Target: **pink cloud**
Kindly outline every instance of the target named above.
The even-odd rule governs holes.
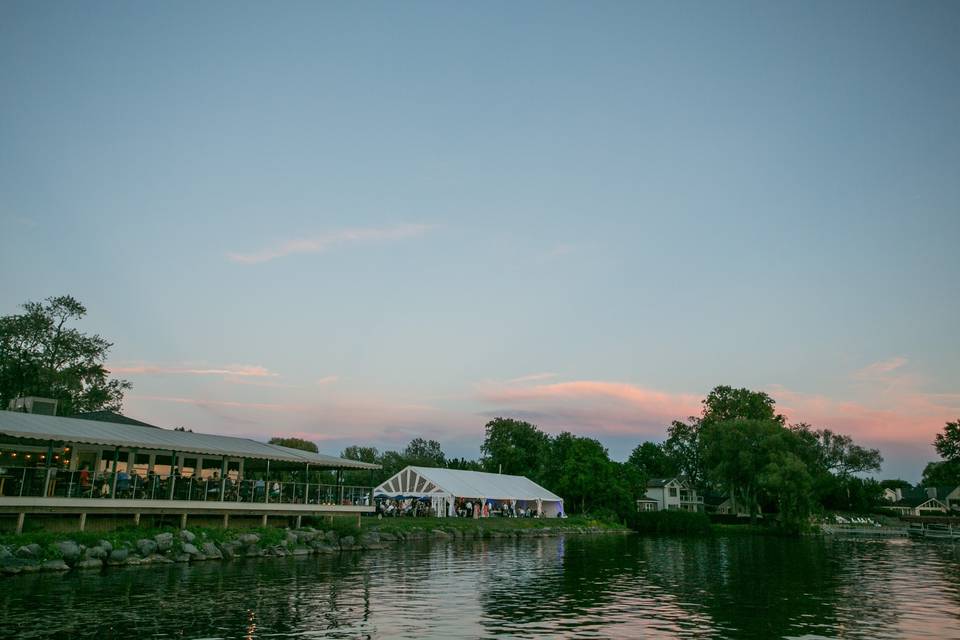
[[[293,239],[249,253],[227,253],[228,257],[231,261],[246,264],[257,264],[299,253],[321,253],[337,245],[352,244],[365,242],[398,240],[422,235],[432,229],[434,225],[420,224],[402,224],[392,226],[363,228],[343,229],[303,238]]]

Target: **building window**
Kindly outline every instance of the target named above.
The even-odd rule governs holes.
[[[678,491],[676,487],[670,487],[669,492],[670,497],[677,497],[678,493]]]

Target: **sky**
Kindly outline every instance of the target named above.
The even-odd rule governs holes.
[[[936,432],[960,414],[960,8],[957,2],[830,2],[140,3],[0,2],[0,314],[15,313],[24,301],[71,293],[90,310],[80,327],[111,339],[111,372],[133,382],[124,412],[154,424],[244,436],[300,435],[334,454],[350,443],[400,449],[413,437],[437,438],[449,455],[478,458],[485,422],[498,415],[528,419],[552,434],[565,430],[600,439],[620,461],[642,440],[663,440],[669,422],[699,412],[699,401],[717,384],[768,391],[791,420],[841,431],[883,451],[883,476],[918,480]]]

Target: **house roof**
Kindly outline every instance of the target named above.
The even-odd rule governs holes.
[[[664,487],[672,482],[676,482],[680,484],[683,484],[679,478],[675,477],[669,477],[667,478],[652,478],[648,479],[646,486],[649,488],[655,488]]]
[[[529,501],[537,499],[548,502],[563,502],[561,498],[524,476],[520,476],[438,468],[409,466],[393,476],[374,489],[374,495],[388,496],[401,495],[408,496],[451,495],[455,497],[476,498],[487,498],[503,500],[511,499]]]
[[[925,491],[920,490],[911,492],[902,496],[902,499],[894,503],[895,506],[901,506],[915,508],[929,502],[934,502],[942,507],[946,506],[939,500],[928,495]]]
[[[316,465],[334,468],[374,469],[380,466],[264,443],[246,438],[181,431],[132,424],[32,414],[0,410],[0,434],[18,438],[154,450],[193,454],[274,460]]]

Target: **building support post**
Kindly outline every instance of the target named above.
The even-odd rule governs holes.
[[[270,484],[269,473],[270,475],[270,461],[268,458],[266,469],[266,476],[264,486],[264,503],[269,502]],[[266,526],[265,523],[266,521],[264,520],[264,526]],[[264,519],[267,517],[264,515]]]
[[[137,512],[138,513],[134,513],[133,519],[134,527],[139,527],[140,523],[141,515],[141,513]]]
[[[182,529],[186,529],[187,523],[187,519],[188,515],[185,511],[181,516],[180,528]]]
[[[79,531],[82,532],[85,530],[86,520],[87,515],[85,512],[80,514],[79,525]]]
[[[225,513],[223,516],[223,523],[222,525],[225,530],[229,527],[229,513]]]
[[[227,476],[228,464],[227,457],[223,456],[222,460],[221,469],[221,476],[220,499],[221,502],[225,501],[225,491]]]
[[[300,529],[302,526],[302,515],[297,515],[296,518],[296,529]]]
[[[16,534],[18,535],[22,533],[24,524],[25,516],[25,512],[19,512],[18,515],[16,527]]]
[[[111,499],[116,499],[116,493],[117,483],[119,455],[120,447],[116,446],[114,452],[112,470],[113,476],[112,480]]]
[[[174,490],[175,486],[176,478],[174,471],[177,467],[176,465],[177,459],[177,451],[171,451],[171,462],[169,478],[170,484],[169,495],[169,499],[172,500],[174,499]]]
[[[263,513],[261,521],[261,526],[266,528],[268,520],[268,515]]]

